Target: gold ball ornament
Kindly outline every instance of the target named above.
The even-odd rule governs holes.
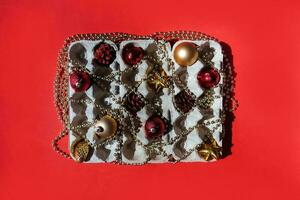
[[[194,43],[188,42],[182,42],[176,46],[173,53],[175,61],[180,65],[185,67],[193,65],[198,59],[199,55],[197,48],[197,47]]]
[[[106,139],[111,137],[115,135],[117,131],[117,121],[109,115],[108,115],[103,116],[103,117],[96,121],[94,126],[96,130],[95,134],[101,139]]]

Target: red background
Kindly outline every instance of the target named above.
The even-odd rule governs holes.
[[[82,1],[35,1],[0,1],[0,53],[1,57],[0,86],[0,153],[0,199],[73,199],[224,199],[300,199],[300,133],[299,118],[300,64],[299,60],[300,40],[300,4],[295,1],[258,0],[246,1],[235,0],[217,1],[166,1],[160,0],[127,2],[114,0]],[[79,164],[61,157],[51,150],[51,139],[63,128],[58,120],[53,102],[53,86],[57,53],[67,36],[78,33],[103,32],[111,32],[118,31],[141,34],[179,29],[201,31],[214,36],[231,45],[234,56],[234,61],[237,78],[236,96],[240,104],[233,127],[233,155],[214,163],[204,163],[147,165],[140,167],[92,164]]]

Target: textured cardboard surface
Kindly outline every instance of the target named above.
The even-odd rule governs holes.
[[[102,66],[93,65],[93,50],[95,46],[101,42],[105,42],[113,46],[117,55],[115,60],[108,66],[113,72],[122,71],[129,67],[123,61],[121,54],[125,45],[132,43],[146,50],[150,46],[155,44],[153,40],[149,39],[147,40],[128,40],[121,42],[120,49],[117,49],[115,44],[111,41],[97,41],[81,40],[71,43],[69,47],[69,55],[74,45],[81,44],[85,49],[85,58],[88,63],[84,66],[92,74],[95,68]],[[198,46],[207,45],[214,49],[214,57],[212,58],[213,66],[219,71],[223,60],[223,56],[221,46],[218,42],[211,40],[207,41],[203,40],[180,40],[174,44],[173,49],[168,42],[160,41],[164,47],[166,56],[162,60],[162,67],[169,77],[172,73],[181,68],[174,59],[173,52],[177,45],[183,42],[192,42]],[[197,74],[205,65],[199,60],[191,66],[187,67],[187,88],[194,94],[197,99],[203,92],[198,83]],[[177,118],[183,115],[175,109],[173,102],[173,93],[172,95],[167,88],[163,90],[163,94],[160,98],[162,102],[162,116],[168,119],[170,114],[171,119],[169,119],[172,126]],[[105,99],[110,108],[120,109],[122,106],[114,101],[113,98],[123,98],[128,91],[122,84],[117,84],[114,80],[110,84],[110,93],[112,94]],[[96,117],[93,111],[96,94],[101,91],[92,85],[85,93],[92,103],[86,103],[85,115],[88,122],[93,122]],[[142,107],[144,108],[136,113],[142,123],[136,138],[146,146],[149,142],[145,135],[144,125],[149,116],[146,111],[146,107]],[[184,127],[187,129],[194,127],[197,123],[203,117],[195,104],[191,112],[188,113],[184,122]],[[122,160],[127,163],[140,163],[146,160],[147,156],[144,147],[136,143],[135,146],[134,157],[129,160],[122,154]],[[104,147],[111,151],[107,159],[103,160],[97,157],[95,151],[89,162],[112,162],[116,160],[115,154],[117,146],[117,141],[116,140]],[[199,136],[195,128],[192,132],[187,135],[187,139],[184,144],[184,148],[187,152],[203,142]],[[203,122],[220,119],[220,113],[223,108],[222,98],[215,98],[212,108],[214,117]],[[138,71],[135,77],[135,81],[144,80],[147,76],[146,72],[149,66],[145,58],[137,67]],[[219,146],[222,146],[222,140],[220,135],[222,134],[222,125],[211,134],[217,142]],[[191,162],[196,161],[205,161],[194,150],[191,155],[181,161]],[[96,143],[93,139],[96,129],[93,125],[87,130],[86,137],[91,144]],[[146,97],[149,91],[146,81],[143,82],[136,90]],[[175,154],[173,148],[174,144],[162,147],[168,155],[172,155],[176,159],[180,159]],[[166,142],[176,136],[173,127],[169,132],[162,137],[162,141]],[[149,163],[159,163],[168,162],[168,157],[158,156]],[[218,85],[213,89],[216,96],[220,96],[220,84],[222,84],[222,73],[221,79]],[[76,116],[70,103],[70,123]],[[71,131],[69,142],[70,147],[76,138],[73,135],[73,131]],[[69,98],[72,98],[75,92],[73,88],[69,85]],[[70,74],[73,67],[79,67],[71,61],[68,64]],[[168,58],[174,62],[174,69],[168,68]],[[173,82],[175,92],[174,96],[182,90]],[[117,93],[115,89],[116,85],[120,88]],[[124,118],[129,117],[128,113],[124,113]],[[124,143],[126,140],[126,136],[122,135]],[[209,125],[208,128],[212,129],[214,125]],[[120,81],[122,76],[116,78]],[[116,71],[117,65],[119,69]],[[100,74],[98,76],[106,76]]]

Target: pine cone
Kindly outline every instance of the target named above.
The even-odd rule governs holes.
[[[99,43],[94,49],[94,56],[97,61],[99,64],[108,65],[112,63],[116,57],[116,53],[113,47],[108,44],[104,43]]]
[[[186,113],[190,111],[194,106],[195,102],[195,97],[191,94],[189,93],[185,90],[184,90],[180,92],[175,96],[175,102],[176,106],[181,112]]]
[[[133,92],[129,93],[131,94],[128,94],[125,100],[125,106],[129,112],[130,111],[131,113],[135,113],[141,110],[145,105],[143,98],[139,93],[139,95]]]

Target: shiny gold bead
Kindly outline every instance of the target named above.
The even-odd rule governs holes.
[[[183,42],[176,46],[174,52],[173,51],[175,61],[180,65],[185,67],[193,65],[198,59],[198,52],[197,48],[195,44],[190,42]]]
[[[71,153],[74,160],[78,162],[82,162],[87,161],[90,156],[91,150],[91,146],[83,139],[79,139],[74,141],[71,146]]]
[[[96,122],[94,126],[96,130],[95,134],[101,139],[106,139],[111,137],[116,134],[117,130],[117,121],[109,115],[106,115],[104,116],[98,120]]]
[[[218,145],[216,141],[214,140],[213,142],[209,144],[207,143],[202,143],[198,149],[198,153],[200,157],[207,161],[213,160],[213,159],[217,160],[220,159],[221,155],[221,152],[222,148]]]

